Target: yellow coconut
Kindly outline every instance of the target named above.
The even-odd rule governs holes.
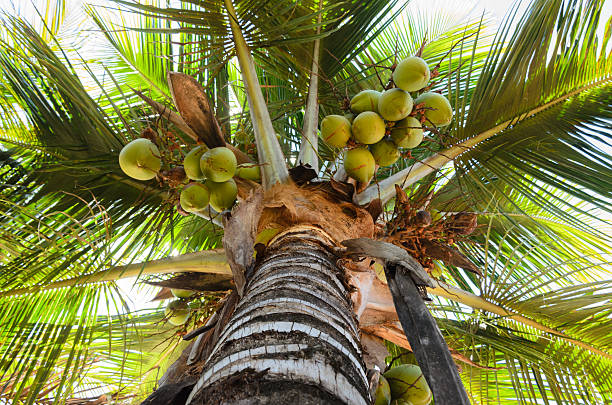
[[[177,298],[181,298],[183,299],[191,297],[194,293],[194,291],[185,289],[171,289],[171,293]]]
[[[447,98],[439,93],[428,92],[422,94],[415,100],[415,104],[425,103],[425,116],[427,120],[437,127],[447,126],[452,121],[453,115],[453,110]]]
[[[430,79],[430,70],[426,62],[420,57],[413,56],[404,59],[397,65],[393,73],[393,80],[397,87],[403,90],[410,92],[421,90],[422,88],[426,87]]]
[[[386,91],[380,96],[378,104],[378,112],[386,121],[398,121],[408,116],[412,112],[413,104],[413,100],[409,93],[398,88],[394,88]]]
[[[391,393],[389,384],[384,376],[380,375],[379,383],[374,395],[375,399],[374,405],[389,405],[391,401]]]
[[[137,180],[149,180],[154,178],[161,167],[161,157],[159,149],[151,140],[144,138],[140,138],[132,141],[123,147],[119,155],[119,164],[123,172],[129,176]]]
[[[238,165],[235,175],[241,178],[257,182],[261,181],[261,175],[260,166],[256,164],[246,163],[244,164]]]
[[[165,310],[165,315],[167,319],[172,325],[179,326],[185,324],[189,318],[190,312],[188,305],[184,302],[177,300],[178,301],[173,301],[168,304]]]
[[[432,393],[419,366],[409,364],[405,364],[393,368],[384,373],[384,377],[388,380],[393,400],[409,401],[416,405],[426,405],[430,403],[432,398]]]
[[[210,206],[218,212],[221,212],[232,207],[233,206],[237,196],[237,186],[233,179],[227,181],[218,183],[210,180],[207,180],[205,184],[210,191]]]
[[[209,204],[210,194],[209,189],[204,184],[193,182],[184,187],[180,194],[180,204],[183,210],[190,212],[197,212],[203,210]]]
[[[229,149],[225,147],[217,147],[207,151],[201,156],[200,163],[202,171],[206,178],[216,182],[223,182],[229,180],[234,176],[237,166],[236,158],[233,152]]]
[[[364,144],[373,144],[379,141],[384,137],[386,128],[384,120],[376,113],[371,111],[367,111],[359,114],[354,120],[352,126],[352,130],[353,136],[357,142]]]
[[[364,147],[360,147],[346,151],[344,159],[344,166],[345,170],[350,177],[360,182],[366,183],[370,181],[375,171],[375,163],[374,158],[368,149]]]
[[[186,174],[189,179],[194,180],[202,180],[205,178],[203,173],[201,169],[200,161],[201,157],[208,149],[205,145],[199,145],[190,151],[185,157],[183,162],[183,166]]]
[[[391,137],[393,141],[398,147],[407,148],[414,148],[422,142],[423,138],[423,130],[420,121],[411,116],[397,122],[391,131]]]
[[[399,159],[400,155],[399,149],[397,147],[392,141],[383,139],[377,143],[371,146],[371,152],[374,158],[376,163],[380,166],[389,166],[396,162]]]
[[[343,116],[337,115],[327,115],[321,122],[321,137],[328,145],[339,148],[346,146],[347,142],[351,135],[351,124],[348,119]]]
[[[353,97],[350,102],[350,108],[353,112],[358,114],[367,111],[371,111],[376,112],[378,107],[378,100],[381,95],[381,92],[373,90],[363,90]]]

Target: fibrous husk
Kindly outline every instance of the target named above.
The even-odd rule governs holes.
[[[337,242],[352,238],[364,236],[371,237],[374,231],[374,224],[372,218],[368,211],[349,202],[342,202],[327,191],[329,187],[324,184],[320,185],[315,184],[302,187],[286,184],[278,184],[266,191],[264,198],[264,208],[259,222],[258,233],[267,228],[267,224],[274,223],[284,229],[299,225],[308,225],[322,229]]]
[[[225,146],[225,141],[220,127],[212,110],[210,102],[203,87],[192,77],[183,73],[173,72],[168,72],[168,83],[175,105],[183,119],[187,124],[209,148]]]

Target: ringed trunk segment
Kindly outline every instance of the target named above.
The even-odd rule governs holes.
[[[358,329],[344,279],[344,273],[336,264],[336,258],[330,248],[334,241],[313,229],[300,229],[284,233],[271,242],[263,260],[251,274],[244,295],[221,334],[188,400],[188,404],[231,404],[246,400],[269,404],[370,404],[370,395]]]

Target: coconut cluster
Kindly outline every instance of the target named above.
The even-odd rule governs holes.
[[[375,405],[405,404],[418,405],[426,405],[430,403],[432,399],[432,392],[425,379],[420,368],[416,365],[410,364],[405,364],[390,369],[383,374],[380,378],[378,387],[375,393]]]
[[[151,139],[143,137],[132,141],[123,147],[119,156],[119,163],[122,170],[129,176],[135,179],[145,181],[158,177],[169,181],[169,175],[178,173],[178,179],[172,178],[173,182],[168,181],[173,187],[182,186],[179,203],[183,210],[190,213],[195,213],[205,210],[209,205],[215,210],[220,212],[231,208],[236,200],[238,188],[232,177],[236,176],[253,181],[261,181],[260,166],[253,164],[237,165],[237,161],[233,152],[225,147],[218,147],[210,149],[203,145],[196,146],[186,154],[181,166],[168,170],[161,171],[162,165],[162,155],[158,147]],[[186,186],[184,180],[188,180]]]
[[[431,75],[429,67],[423,59],[413,55],[401,61],[395,68],[388,88],[381,92],[371,89],[361,91],[350,100],[347,113],[343,115],[328,115],[321,122],[320,130],[323,141],[334,148],[346,148],[344,155],[344,167],[349,177],[366,184],[372,179],[377,166],[391,166],[402,156],[401,148],[411,149],[420,145],[423,140],[424,126],[444,127],[450,123],[454,114],[449,101],[441,94],[426,91]]]
[[[205,210],[209,205],[218,212],[231,208],[235,202],[238,190],[233,178],[237,171],[238,167],[235,155],[231,150],[225,147],[219,147],[208,149],[204,145],[200,145],[189,152],[185,157],[183,164],[187,177],[192,181],[183,188],[180,194],[180,206],[186,212],[195,213]]]

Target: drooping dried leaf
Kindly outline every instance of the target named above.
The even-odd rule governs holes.
[[[364,207],[370,214],[372,217],[374,222],[376,222],[379,216],[382,214],[383,210],[382,201],[378,198],[376,198],[369,203],[365,206]]]
[[[242,296],[243,290],[246,283],[245,272],[249,268],[254,264],[253,248],[257,230],[258,223],[263,209],[263,191],[260,187],[254,189],[251,195],[243,202],[239,204],[232,210],[232,214],[230,218],[227,222],[224,229],[223,244],[238,292]]]
[[[420,242],[425,251],[425,255],[435,259],[442,260],[445,264],[459,267],[473,272],[479,275],[483,275],[476,265],[472,262],[455,247],[429,240],[423,239]]]
[[[177,127],[191,138],[196,141],[198,140],[198,136],[185,122],[181,117],[169,108],[160,103],[157,102],[144,95],[142,92],[132,89],[136,94],[161,115]]]
[[[209,100],[203,87],[192,77],[183,73],[173,72],[168,72],[168,84],[176,107],[185,122],[209,148],[225,146],[225,142],[222,131],[216,119]]]
[[[189,272],[185,273],[181,273],[168,280],[158,281],[146,281],[147,284],[165,287],[154,299],[163,299],[171,298],[170,288],[175,288],[196,291],[224,291],[233,288],[232,280],[231,276],[224,274],[213,274],[193,272]],[[170,296],[165,293],[166,288]],[[159,295],[163,293],[163,298]]]

